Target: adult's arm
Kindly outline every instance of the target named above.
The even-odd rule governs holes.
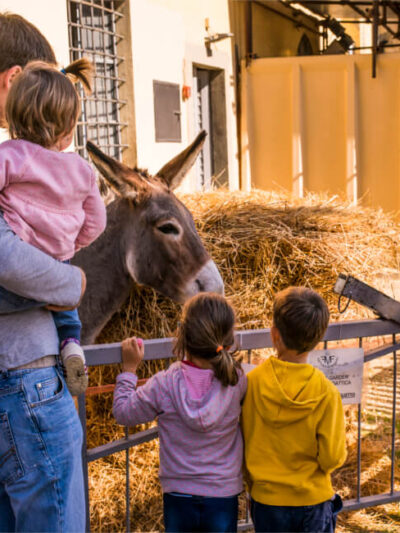
[[[62,263],[54,259],[32,246],[24,242],[14,233],[0,215],[0,286],[21,296],[63,308],[73,308],[77,306],[82,298],[85,286],[85,278],[83,272],[77,267]]]

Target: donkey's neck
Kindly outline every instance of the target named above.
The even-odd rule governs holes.
[[[107,227],[105,231],[92,245],[82,250],[75,256],[73,263],[85,271],[87,278],[87,286],[85,295],[79,309],[79,313],[82,324],[82,344],[88,344],[92,343],[111,317],[122,305],[128,296],[132,285],[132,280],[125,267],[125,254],[121,237],[123,232],[121,221],[124,217],[114,201],[107,209]]]

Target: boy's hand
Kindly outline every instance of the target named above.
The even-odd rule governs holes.
[[[122,368],[123,372],[130,372],[135,373],[139,365],[143,358],[144,354],[144,347],[143,340],[139,338],[133,337],[124,340],[121,345],[122,351]]]

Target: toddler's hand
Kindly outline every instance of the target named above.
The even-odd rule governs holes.
[[[124,340],[121,345],[122,351],[122,366],[123,372],[130,372],[135,373],[139,365],[143,358],[144,354],[144,347],[143,340],[139,338],[133,337]]]

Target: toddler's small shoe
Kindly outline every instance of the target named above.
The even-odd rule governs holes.
[[[65,339],[61,345],[61,356],[66,375],[66,382],[71,395],[76,396],[82,394],[86,391],[88,384],[88,375],[84,353],[82,347],[77,339]]]

